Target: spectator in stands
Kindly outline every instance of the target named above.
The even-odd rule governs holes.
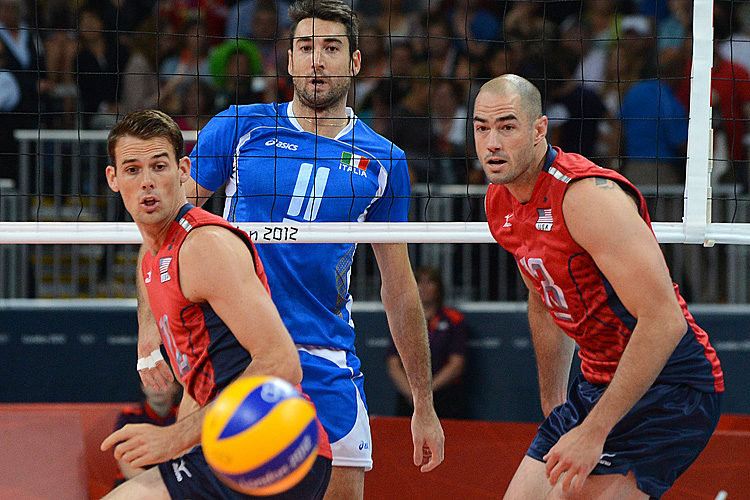
[[[456,65],[459,54],[457,40],[450,23],[443,17],[435,14],[425,19],[427,27],[427,40],[423,45],[424,53],[422,57],[426,62],[429,68],[430,75],[434,77],[451,77],[455,76]]]
[[[371,96],[381,82],[385,81],[390,70],[390,61],[386,54],[385,48],[388,38],[375,24],[361,27],[359,38],[359,45],[363,58],[362,68],[354,82],[354,90],[350,93],[348,105],[354,109],[358,116],[362,117],[359,113],[371,106]]]
[[[257,47],[251,40],[241,40],[229,40],[213,48],[209,56],[210,67],[216,94],[216,99],[212,106],[213,110],[210,115],[227,108],[231,105],[248,104],[263,102],[263,93],[265,89],[265,80],[259,77],[264,73],[260,53]]]
[[[6,71],[6,51],[5,46],[0,43],[0,111],[5,112],[14,110],[18,105],[21,99],[21,92],[20,87],[13,73]]]
[[[713,175],[723,182],[740,184],[746,190],[750,187],[748,177],[748,153],[744,138],[747,132],[746,123],[750,116],[750,72],[744,67],[723,57],[720,42],[714,45],[714,56],[711,85],[712,95],[711,100],[714,116],[714,147],[714,160],[728,160],[728,162],[715,161]],[[689,110],[690,100],[690,76],[692,72],[692,40],[686,39],[683,45],[684,65],[676,92],[677,97],[684,107]],[[717,16],[715,26],[716,39],[722,39],[729,36],[729,18],[726,14]]]
[[[729,36],[724,39],[714,41],[719,44],[719,49],[722,59],[750,68],[750,5],[746,2],[734,3],[732,13],[735,19],[730,19],[730,30]]]
[[[178,46],[175,54],[165,59],[161,65],[162,85],[177,86],[177,94],[183,95],[192,80],[201,79],[210,85],[210,69],[208,55],[211,45],[211,40],[207,34],[204,22],[199,19],[185,22],[179,30]]]
[[[213,88],[204,81],[199,79],[196,79],[191,81],[181,99],[175,101],[176,106],[175,121],[181,130],[186,131],[201,130],[215,114],[215,108],[216,96]],[[190,154],[195,146],[196,142],[191,140],[185,140],[184,147],[185,154]]]
[[[45,5],[45,11],[40,10],[39,14],[42,19],[44,29],[41,33],[46,57],[48,79],[51,85],[46,102],[46,109],[49,113],[45,119],[46,123],[50,128],[69,129],[77,128],[78,90],[76,83],[76,70],[75,63],[78,47],[78,42],[75,29],[77,14],[69,8],[67,3],[59,2]]]
[[[431,354],[434,404],[438,418],[468,418],[463,393],[462,380],[467,357],[468,326],[462,313],[443,304],[444,288],[442,276],[438,268],[431,267],[420,267],[415,274],[422,303],[427,321]],[[393,343],[387,353],[387,366],[388,372],[397,390],[396,416],[411,416],[414,410],[411,398],[411,391],[399,356]]]
[[[430,181],[445,184],[462,184],[470,181],[466,158],[467,154],[466,147],[470,129],[468,129],[468,111],[466,105],[467,98],[461,84],[452,80],[440,80],[433,83],[430,101],[430,116],[431,128],[430,151],[431,164]],[[471,169],[471,172],[481,173],[480,171]]]
[[[0,178],[8,178],[17,179],[18,169],[17,144],[13,136],[14,129],[38,129],[40,116],[39,111],[45,109],[43,98],[53,85],[46,78],[46,66],[43,48],[39,43],[39,33],[25,21],[24,2],[20,0],[0,0],[0,44],[4,46],[5,60],[3,69],[13,74],[20,89],[20,99],[18,105],[11,110],[14,114],[12,118],[0,120]]]
[[[77,78],[83,115],[83,123],[85,128],[109,128],[116,120],[116,114],[122,91],[121,75],[128,58],[127,50],[123,44],[119,42],[114,33],[105,31],[105,25],[99,14],[94,9],[83,9],[79,14],[80,47],[76,58]]]
[[[151,16],[138,27],[136,32],[131,35],[130,48],[130,54],[124,68],[122,78],[122,94],[121,105],[119,110],[121,114],[126,114],[136,110],[156,108],[161,107],[161,100],[169,100],[169,94],[175,91],[177,86],[177,81],[170,86],[166,85],[160,86],[158,70],[162,57],[172,46],[175,42],[172,25],[166,20]]]
[[[730,164],[725,177],[719,177],[724,182],[733,183],[739,182],[746,191],[748,187],[748,158],[746,136],[748,128],[747,123],[750,118],[750,73],[748,69],[723,57],[719,45],[714,45],[714,65],[712,73],[712,100],[711,104],[718,122],[715,126],[723,133],[725,146]]]
[[[139,403],[125,407],[118,416],[115,424],[114,431],[118,430],[128,424],[150,424],[158,426],[167,426],[175,423],[180,399],[181,399],[182,389],[179,383],[174,379],[167,383],[167,388],[158,390],[140,383],[140,388],[142,395],[142,399]],[[118,473],[115,486],[147,470],[150,466],[142,468],[132,468],[125,460],[117,459]]]
[[[602,153],[598,150],[600,131],[605,124],[604,119],[607,115],[607,111],[599,95],[576,79],[573,75],[578,64],[577,55],[568,49],[567,45],[560,45],[548,67],[547,79],[548,77],[546,112],[548,119],[548,136],[552,142],[565,151],[581,154],[594,159]]]
[[[255,32],[256,22],[256,12],[258,5],[263,3],[263,0],[242,0],[228,7],[227,12],[225,31],[225,37],[231,40],[240,39],[257,38],[259,35]],[[263,21],[271,23],[277,33],[280,33],[289,28],[291,22],[288,15],[288,9],[290,4],[290,0],[277,0],[274,9],[276,16],[272,22],[268,17]]]
[[[657,22],[657,36],[658,34],[657,47],[661,56],[666,51],[670,51],[681,50],[684,40],[691,35],[693,10],[692,12],[693,3],[692,0],[669,0],[667,4],[668,12],[666,16],[661,20]]]
[[[624,162],[620,172],[638,187],[660,184],[685,184],[685,162],[688,128],[687,111],[677,99],[673,87],[675,81],[674,77],[679,74],[674,63],[660,69],[660,79],[656,79],[654,75],[643,75],[643,80],[630,87],[623,99],[620,116],[624,134]]]
[[[195,34],[195,27],[190,31],[182,31],[198,19],[202,20],[202,32],[208,39],[208,45],[212,45],[218,42],[225,32],[226,19],[229,9],[225,0],[171,0],[169,1],[156,1],[159,18],[166,19],[177,28],[178,32],[186,32]]]

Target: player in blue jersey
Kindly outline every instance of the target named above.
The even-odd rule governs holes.
[[[294,80],[293,102],[234,106],[214,117],[204,128],[190,158],[194,166],[185,191],[198,205],[224,184],[227,196],[224,217],[231,222],[362,222],[406,222],[411,188],[404,152],[361,122],[345,104],[351,81],[361,68],[361,54],[357,47],[358,25],[357,15],[342,0],[302,0],[290,7],[292,24],[288,69]],[[257,250],[266,268],[273,299],[298,348],[304,374],[302,387],[315,403],[333,448],[333,471],[326,499],[358,500],[363,498],[364,471],[372,467],[370,432],[359,362],[354,349],[354,324],[351,317],[352,298],[349,292],[350,272],[356,244],[260,244]],[[444,436],[433,408],[428,343],[424,316],[405,244],[372,244],[382,276],[382,296],[392,334],[407,373],[414,401],[412,424],[415,463],[426,473],[442,462]],[[155,348],[155,338],[141,328],[140,352],[144,357]],[[142,371],[142,377],[153,384],[160,370]]]

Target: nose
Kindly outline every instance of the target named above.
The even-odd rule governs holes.
[[[141,175],[141,188],[144,190],[153,189],[154,187],[153,179],[151,175],[150,169],[144,168]]]
[[[498,151],[502,150],[502,142],[501,135],[498,130],[492,129],[489,134],[489,137],[487,143],[487,149],[491,151]]]
[[[312,65],[315,70],[323,69],[324,65],[323,60],[323,47],[321,43],[316,43],[313,40],[313,50]]]

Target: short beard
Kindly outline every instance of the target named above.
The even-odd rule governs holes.
[[[330,77],[332,82],[330,90],[326,93],[319,93],[316,91],[311,93],[305,90],[305,81],[307,77],[293,78],[293,82],[295,93],[303,104],[307,107],[317,110],[324,110],[329,108],[346,98],[350,87],[351,76],[345,77]]]

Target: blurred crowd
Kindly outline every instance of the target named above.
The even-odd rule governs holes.
[[[363,21],[360,39],[363,63],[349,100],[359,117],[404,149],[411,163],[413,182],[447,183],[484,183],[484,176],[474,160],[470,114],[474,98],[484,80],[510,71],[532,80],[542,90],[551,143],[622,171],[638,184],[684,183],[692,48],[692,0],[497,1],[493,0],[352,0]],[[287,71],[288,27],[287,0],[0,0],[0,112],[0,177],[17,177],[17,144],[13,139],[13,129],[107,129],[122,115],[134,109],[156,107],[174,116],[183,129],[199,129],[217,112],[232,104],[291,100],[292,86]],[[714,25],[715,46],[712,97],[716,134],[724,144],[716,147],[724,156],[727,181],[747,185],[748,147],[744,142],[750,111],[750,8],[743,2],[716,1]]]

